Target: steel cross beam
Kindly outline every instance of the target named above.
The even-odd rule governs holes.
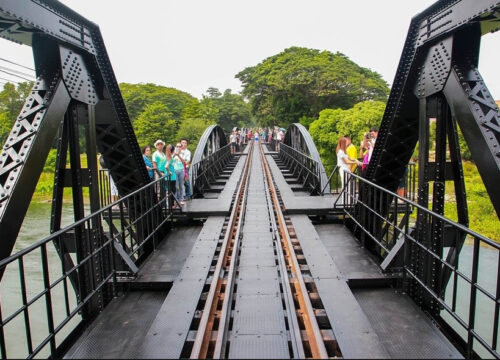
[[[0,231],[2,235],[1,260],[10,254],[47,156],[67,112],[71,111],[70,103],[75,104],[86,113],[82,118],[86,122],[73,125],[86,127],[87,143],[87,154],[93,157],[98,151],[103,155],[120,194],[126,194],[148,183],[149,179],[141,153],[112,69],[98,26],[55,0],[0,0],[0,37],[33,47],[37,80],[31,95],[27,100],[9,136],[0,156]],[[80,169],[80,164],[71,164],[72,168],[76,166],[81,174],[70,181],[72,188],[88,186],[94,194],[98,182],[96,162],[92,157],[89,162],[89,169]],[[55,193],[61,193],[67,181],[55,182]],[[74,143],[78,142],[79,132],[66,133]],[[84,215],[75,209],[75,220]],[[94,211],[96,202],[91,200]],[[72,156],[75,160],[79,155]]]
[[[500,217],[500,196],[496,184],[500,178],[500,118],[499,111],[477,70],[477,62],[481,35],[500,29],[500,0],[440,0],[412,19],[406,41],[381,125],[375,148],[367,172],[368,179],[390,190],[396,190],[399,181],[418,141],[419,113],[419,99],[429,97],[440,92],[444,93],[454,119],[461,128],[497,213]]]
[[[413,18],[410,27],[366,176],[369,180],[391,191],[395,191],[418,141],[419,144],[419,179],[418,204],[425,208],[429,207],[432,185],[432,211],[438,214],[444,214],[445,182],[452,180],[455,188],[458,220],[462,225],[468,226],[468,212],[457,130],[457,123],[468,145],[496,212],[500,217],[500,193],[497,188],[500,177],[500,112],[477,69],[481,35],[500,29],[500,0],[441,0]],[[452,273],[426,254],[421,248],[410,245],[411,249],[407,264],[421,279],[423,286],[412,281],[408,291],[416,301],[434,316],[439,316],[441,307],[423,288],[431,289],[435,294],[442,294]],[[445,247],[449,248],[447,262],[455,267],[466,236],[445,227],[441,220],[430,220],[423,211],[418,211],[414,235],[417,241],[439,257],[443,256]],[[429,127],[431,120],[436,121],[435,155],[430,154],[431,143]],[[388,196],[387,205],[392,200]],[[402,250],[395,247],[394,252]]]

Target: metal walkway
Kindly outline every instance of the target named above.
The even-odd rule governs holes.
[[[342,224],[321,222],[307,216],[307,210],[302,214],[281,215],[288,232],[284,237],[273,198],[281,198],[280,206],[292,200],[293,195],[270,155],[261,154],[257,146],[247,156],[241,157],[231,177],[237,175],[235,195],[241,194],[241,201],[234,195],[229,216],[209,216],[204,223],[175,228],[141,268],[135,280],[128,282],[129,290],[111,302],[66,354],[66,358],[178,358],[185,357],[270,358],[336,357],[353,358],[462,358],[460,354],[420,309],[405,295],[393,289],[396,279],[382,273],[366,251],[362,249],[352,235]],[[302,313],[300,298],[305,294],[311,309],[311,316]],[[314,355],[314,346],[323,347],[323,356]],[[296,254],[287,254],[286,241],[290,242]],[[319,345],[313,343],[314,329],[320,334]],[[303,282],[307,292],[301,294],[299,280]],[[269,185],[269,179],[280,186],[274,190]],[[298,273],[293,273],[294,261],[298,266]],[[271,171],[266,179],[266,166]],[[313,323],[312,330],[308,328],[307,322]]]

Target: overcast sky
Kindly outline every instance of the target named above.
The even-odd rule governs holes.
[[[90,20],[99,25],[118,82],[141,83],[150,82],[183,90],[199,98],[210,87],[217,87],[222,91],[229,88],[236,92],[241,90],[240,82],[233,77],[247,66],[253,66],[291,46],[298,46],[343,53],[359,65],[377,71],[388,83],[392,84],[411,18],[431,5],[435,0],[260,0],[247,1],[233,0],[61,0],[67,5]],[[479,68],[493,97],[500,99],[499,67],[497,62],[500,46],[500,33],[485,35],[482,40],[481,58]],[[31,49],[0,39],[0,57],[32,66]]]

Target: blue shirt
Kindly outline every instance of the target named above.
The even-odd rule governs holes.
[[[166,164],[165,168],[169,170],[165,172],[165,176],[168,178],[169,174],[170,175],[170,179],[171,181],[175,181],[176,179],[176,174],[174,164],[174,160],[172,157],[169,161],[168,158]],[[169,173],[170,171],[170,174]]]
[[[153,168],[153,164],[151,159],[147,156],[143,154],[143,158],[146,166],[152,169]],[[153,170],[148,170],[149,177],[152,179],[153,177]]]

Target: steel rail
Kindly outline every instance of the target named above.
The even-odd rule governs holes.
[[[271,224],[273,231],[273,237],[275,240],[279,269],[282,277],[283,293],[284,302],[285,302],[288,319],[290,337],[294,358],[302,359],[306,358],[303,345],[300,327],[295,310],[295,306],[292,289],[290,283],[287,278],[288,276],[288,271],[286,261],[283,255],[284,251],[282,244],[279,237],[279,229],[277,223],[270,191],[268,187],[265,187],[266,200],[268,204],[268,209],[270,216]],[[264,168],[263,176],[265,184],[267,175]]]
[[[243,187],[243,192],[238,200],[237,219],[238,223],[234,233],[232,230],[231,254],[230,259],[226,259],[226,264],[229,263],[229,268],[226,273],[227,275],[224,298],[220,313],[219,328],[213,354],[210,358],[222,358],[226,350],[227,330],[228,329],[231,316],[231,308],[234,292],[235,278],[237,262],[241,237],[241,229],[244,222],[248,188],[248,173],[252,163],[253,142],[247,156],[248,171],[244,175],[245,179]]]
[[[234,274],[235,258],[238,252],[237,249],[244,208],[242,203],[245,197],[248,183],[248,175],[251,164],[251,154],[254,147],[250,147],[244,170],[240,182],[232,211],[230,217],[220,252],[212,279],[200,322],[190,356],[190,358],[212,358],[219,357],[223,347],[222,345],[224,332],[219,330],[215,349],[219,356],[207,356],[209,349],[216,318],[220,313],[219,326],[225,327],[226,321],[230,320],[226,313],[230,310],[230,298],[234,283]],[[224,269],[229,264],[228,277],[225,288],[223,290],[224,280]],[[218,312],[218,301],[223,298],[223,311]]]
[[[297,293],[297,299],[299,306],[298,312],[303,316],[305,329],[313,358],[319,358],[324,359],[329,357],[324,343],[322,334],[316,319],[313,306],[312,306],[296,255],[293,249],[293,245],[288,230],[276,191],[269,166],[261,149],[260,154],[273,204],[276,219],[278,220],[280,238],[293,276],[291,281],[295,286]]]

